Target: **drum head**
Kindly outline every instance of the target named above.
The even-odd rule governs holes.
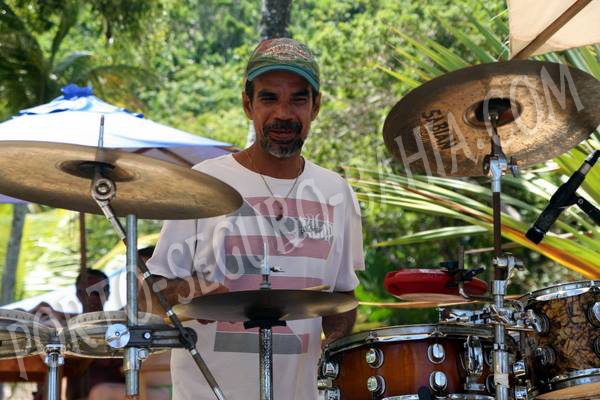
[[[385,289],[394,296],[403,300],[442,302],[466,301],[459,293],[458,287],[452,287],[453,278],[446,270],[436,269],[409,269],[407,268],[387,273],[384,282]],[[474,295],[482,295],[487,291],[488,285],[486,282],[476,278],[464,283],[464,287],[467,294]]]
[[[0,309],[0,359],[12,358],[38,354],[44,351],[44,347],[55,333],[55,329],[44,325],[36,321],[36,315],[21,311],[5,309]]]

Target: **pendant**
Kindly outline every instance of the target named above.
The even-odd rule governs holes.
[[[283,215],[284,214],[280,213],[276,216],[276,221],[280,221],[283,217]]]

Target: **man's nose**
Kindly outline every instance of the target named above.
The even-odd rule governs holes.
[[[281,101],[277,103],[274,114],[274,117],[281,120],[286,120],[290,119],[291,115],[292,115],[290,105],[286,102]]]

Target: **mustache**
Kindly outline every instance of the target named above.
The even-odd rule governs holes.
[[[267,123],[264,128],[264,131],[268,133],[272,130],[291,130],[293,133],[298,134],[302,131],[302,125],[300,122],[289,120],[277,120],[270,123]]]

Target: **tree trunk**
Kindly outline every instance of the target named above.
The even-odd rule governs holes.
[[[289,37],[288,26],[289,26],[291,11],[291,0],[262,0],[261,13],[260,32],[261,40],[272,38],[285,37]],[[250,146],[254,143],[256,135],[254,125],[250,123],[247,135],[246,147]]]
[[[289,37],[288,26],[289,26],[291,9],[291,0],[262,0],[260,33],[261,39],[265,39],[283,37]]]
[[[13,207],[13,215],[10,238],[7,248],[6,259],[2,279],[2,290],[0,298],[1,304],[7,304],[13,302],[15,299],[16,276],[24,224],[27,211],[27,205],[21,204],[15,204]]]

